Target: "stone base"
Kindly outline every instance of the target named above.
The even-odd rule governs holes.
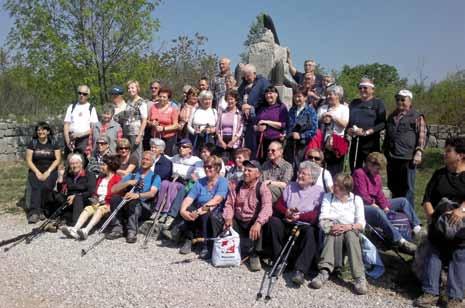
[[[290,88],[283,86],[276,86],[277,90],[278,90],[279,96],[282,102],[287,106],[288,110],[292,107],[293,97],[293,92],[292,88]]]

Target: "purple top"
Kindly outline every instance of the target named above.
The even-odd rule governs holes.
[[[374,204],[378,205],[381,209],[390,208],[390,203],[383,193],[382,179],[380,175],[373,176],[364,168],[359,168],[354,171],[353,175],[354,189],[354,193],[362,198],[365,205],[370,205]]]
[[[281,129],[276,129],[268,125],[264,133],[265,139],[272,140],[280,139],[286,127],[288,119],[288,110],[284,104],[274,103],[276,104],[270,105],[266,104],[265,106],[259,109],[256,118],[256,124],[261,120],[266,120],[273,121],[281,123]]]
[[[295,208],[299,210],[299,212],[304,213],[315,210],[320,206],[324,193],[324,191],[322,187],[315,185],[310,186],[303,189],[299,186],[297,182],[290,182],[284,190],[282,195],[288,209],[291,208]]]
[[[222,131],[223,135],[232,136],[233,134],[233,128],[235,113],[233,112],[224,112],[221,114],[222,120],[221,118]]]

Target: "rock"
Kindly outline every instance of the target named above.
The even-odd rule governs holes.
[[[437,138],[435,136],[431,135],[430,134],[428,142],[428,146],[433,147],[437,147],[438,141],[437,143]]]
[[[292,89],[284,86],[276,86],[277,90],[278,90],[279,96],[282,102],[287,106],[288,110],[292,107],[293,99],[293,93]]]

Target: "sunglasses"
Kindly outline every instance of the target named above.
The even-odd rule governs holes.
[[[129,150],[129,147],[119,147],[118,150]]]
[[[405,102],[406,100],[407,99],[403,97],[400,97],[396,98],[396,101],[399,102]]]
[[[317,156],[308,155],[307,158],[309,160],[317,161],[321,161],[321,157]]]
[[[97,145],[105,145],[108,143],[106,142],[97,142]],[[120,149],[121,149],[121,148],[120,147]]]
[[[369,88],[365,86],[361,86],[363,87],[359,87],[359,90],[366,90]]]
[[[78,92],[78,95],[81,96],[88,96],[89,93],[82,92]]]

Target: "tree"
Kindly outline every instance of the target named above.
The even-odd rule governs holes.
[[[246,51],[241,53],[240,56],[242,62],[246,63],[248,62],[247,55],[247,50],[250,45],[257,41],[258,38],[262,36],[265,31],[264,22],[264,17],[265,13],[261,12],[263,13],[258,14],[253,22],[250,27],[249,32],[246,39],[243,43],[246,49]]]
[[[152,1],[146,0],[41,0],[31,1],[7,0],[4,5],[14,20],[14,26],[10,31],[8,39],[9,47],[16,50],[20,58],[40,76],[45,80],[55,81],[62,91],[68,91],[75,88],[79,83],[89,83],[99,94],[99,101],[104,103],[108,98],[108,79],[117,66],[133,55],[143,51],[147,48],[152,39],[153,32],[158,30],[159,24],[158,20],[152,17],[152,13],[158,4],[159,0]]]

